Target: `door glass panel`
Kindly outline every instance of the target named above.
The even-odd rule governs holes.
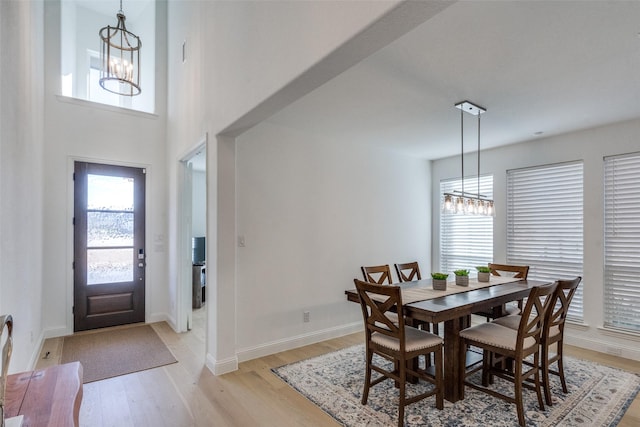
[[[92,210],[106,210],[133,211],[134,207],[134,178],[88,174],[88,195],[87,209]]]
[[[87,285],[110,283],[127,282],[133,281],[134,271],[134,253],[133,248],[127,248],[123,249],[87,249]]]
[[[87,212],[87,247],[94,247],[134,246],[134,214],[126,212]]]

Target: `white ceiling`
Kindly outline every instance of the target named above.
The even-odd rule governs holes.
[[[640,1],[463,1],[454,4],[422,25],[273,116],[268,121],[328,138],[392,148],[432,160],[460,153],[460,112],[453,105],[467,99],[488,109],[482,116],[482,148],[494,147],[640,117]],[[465,123],[471,141],[465,140],[465,151],[474,151],[477,143],[476,117],[465,115]]]

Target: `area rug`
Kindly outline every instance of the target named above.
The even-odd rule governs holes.
[[[361,405],[361,399],[364,380],[365,352],[363,344],[277,368],[271,369],[274,373],[334,418],[344,426],[389,426],[397,424],[398,392],[392,381],[385,381],[371,388],[367,405]],[[524,391],[526,426],[616,426],[640,389],[640,375],[565,356],[565,373],[569,393],[565,395],[562,391],[559,379],[552,376],[551,382],[554,406],[546,405],[545,412],[539,409],[535,392],[528,390]],[[444,410],[440,411],[435,408],[435,398],[429,398],[408,406],[405,411],[405,426],[445,426],[449,427],[476,426],[518,426],[515,406],[482,392],[466,387],[464,400],[454,403],[446,401]],[[496,377],[493,387],[507,393],[514,385]],[[417,385],[409,385],[408,394],[413,395],[431,386],[421,382]],[[480,383],[478,373],[471,380]]]
[[[69,336],[64,338],[61,360],[61,364],[79,360],[83,366],[83,383],[87,383],[157,367],[177,362],[173,355],[150,325],[142,325],[123,329],[119,329]]]

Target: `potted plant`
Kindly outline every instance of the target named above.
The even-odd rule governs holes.
[[[469,270],[465,269],[461,269],[459,270],[455,270],[454,273],[456,277],[456,285],[463,286],[468,286],[469,282]]]
[[[446,290],[446,287],[448,274],[442,273],[432,273],[431,272],[433,289],[436,290]]]
[[[490,271],[489,267],[485,266],[477,266],[476,268],[478,272],[477,278],[478,282],[489,282],[490,280]]]

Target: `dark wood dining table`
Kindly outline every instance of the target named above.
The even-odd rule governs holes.
[[[463,398],[464,376],[465,364],[461,363],[460,358],[463,353],[460,346],[459,333],[466,325],[468,316],[475,312],[484,311],[494,311],[496,315],[506,303],[524,298],[528,295],[531,287],[544,285],[549,283],[544,281],[522,280],[506,283],[501,283],[493,279],[495,284],[477,289],[471,287],[461,292],[403,304],[405,316],[409,319],[432,323],[444,323],[444,362],[445,398],[451,402],[455,402]],[[432,289],[431,279],[393,284],[411,292],[419,288]],[[359,303],[359,298],[355,289],[345,290],[348,301]],[[458,287],[452,283],[448,283],[448,287]]]

